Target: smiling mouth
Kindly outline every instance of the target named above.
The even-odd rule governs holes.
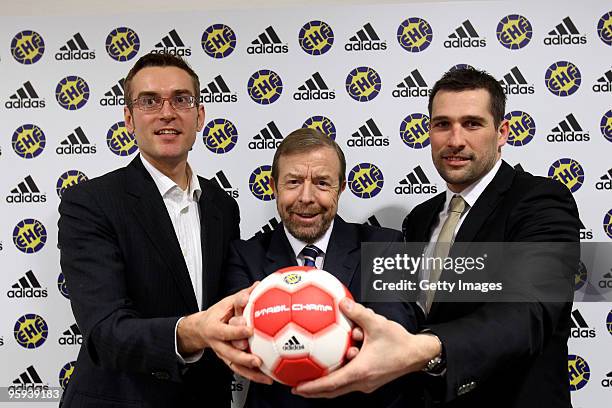
[[[181,133],[178,130],[174,129],[161,129],[154,132],[155,135],[177,135]]]

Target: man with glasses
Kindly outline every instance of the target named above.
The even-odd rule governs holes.
[[[239,212],[237,203],[213,182],[195,175],[187,161],[188,153],[204,123],[204,107],[198,103],[199,81],[197,75],[181,58],[165,54],[149,54],[142,57],[129,72],[125,81],[126,106],[124,110],[126,129],[136,137],[140,153],[128,166],[68,189],[63,196],[59,209],[59,242],[62,270],[67,280],[73,312],[84,339],[72,377],[63,397],[64,406],[140,406],[157,407],[180,406],[221,406],[229,404],[231,373],[227,366],[235,363],[248,370],[261,364],[258,358],[232,347],[229,341],[249,337],[250,329],[228,325],[235,299],[243,293],[220,299],[220,281],[229,241],[239,238]]]

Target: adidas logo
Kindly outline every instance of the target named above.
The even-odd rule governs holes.
[[[593,338],[596,336],[595,329],[590,328],[579,311],[578,308],[571,313],[570,329],[570,338]]]
[[[409,76],[405,77],[403,81],[397,85],[396,89],[392,91],[392,96],[397,98],[414,97],[428,97],[431,93],[431,89],[430,89],[420,73],[417,69],[411,71]]]
[[[612,371],[608,373],[607,373],[605,378],[602,380],[601,385],[604,387],[612,387]]]
[[[116,84],[112,86],[111,90],[110,90],[105,93],[103,98],[101,98],[99,102],[101,106],[120,106],[125,105],[124,92],[124,85],[125,79],[121,78]]]
[[[273,121],[267,124],[265,128],[260,131],[260,133],[253,137],[253,140],[248,144],[248,148],[255,150],[271,149],[275,149],[279,146],[283,139],[283,137]]]
[[[355,35],[349,38],[349,42],[345,46],[345,51],[353,51],[386,50],[387,46],[386,41],[382,41],[370,23],[366,23],[363,28],[357,31]]]
[[[74,323],[65,331],[63,333],[61,337],[59,337],[58,342],[61,345],[81,345],[83,340],[82,334],[76,323]]]
[[[251,41],[251,46],[247,47],[247,53],[252,55],[253,54],[283,54],[288,52],[288,45],[282,43],[279,37],[272,26],[268,26],[255,40]]]
[[[90,50],[80,33],[77,32],[72,38],[68,40],[66,44],[60,48],[59,52],[55,53],[55,59],[59,61],[84,60],[91,60],[95,59],[95,51]]]
[[[580,239],[581,241],[594,239],[593,238],[593,234],[592,229],[587,229],[583,223],[579,218]]]
[[[4,341],[3,337],[0,337],[0,346],[4,346]]]
[[[315,72],[312,77],[306,80],[304,84],[299,87],[297,93],[296,91],[293,95],[294,100],[330,100],[335,99],[335,90],[330,91],[327,85],[319,73],[320,72]]]
[[[547,136],[547,142],[585,142],[590,140],[590,136],[588,132],[583,131],[580,125],[571,112],[563,121],[559,122],[558,126],[554,127]]]
[[[304,350],[305,346],[301,344],[295,336],[290,336],[292,337],[288,339],[283,346],[283,351],[295,351]]]
[[[520,71],[516,66],[511,69],[509,73],[505,74],[502,80],[499,81],[502,86],[506,95],[519,95],[534,94],[534,85],[528,85],[526,80]]]
[[[612,272],[609,272],[603,275],[603,279],[598,282],[598,286],[602,289],[611,289],[612,287]]]
[[[26,370],[17,377],[8,388],[8,392],[20,392],[26,390],[30,391],[41,390],[49,390],[49,385],[43,383],[34,366],[30,365]]]
[[[161,41],[155,45],[155,47],[150,53],[165,53],[178,56],[183,57],[191,56],[191,48],[186,46],[174,28],[167,35],[163,37]]]
[[[449,39],[443,42],[444,48],[465,48],[486,47],[486,39],[480,37],[469,20],[465,20],[462,25],[456,28],[454,32],[448,36]]]
[[[7,297],[20,299],[25,298],[46,298],[48,295],[47,289],[42,287],[32,271],[30,270],[14,284],[11,287],[7,292]]]
[[[603,76],[598,79],[596,84],[594,84],[592,88],[594,92],[612,92],[612,70],[608,70]]]
[[[371,117],[358,130],[351,135],[351,138],[348,139],[347,144],[350,147],[381,147],[389,145],[389,138],[384,136],[383,135]]]
[[[569,16],[562,20],[562,22],[555,26],[555,28],[548,33],[547,37],[544,38],[544,45],[573,45],[586,44],[587,40],[585,35],[581,35]]]
[[[17,203],[42,203],[46,202],[46,194],[40,192],[40,191],[33,179],[29,174],[26,178],[10,191],[10,194],[6,198],[6,202],[10,204]]]
[[[215,176],[212,180],[214,182],[227,193],[230,197],[237,198],[239,197],[239,193],[237,189],[233,189],[233,188],[223,172],[224,171],[218,171]]]
[[[364,221],[364,225],[368,225],[376,227],[381,227],[381,225],[377,219],[375,215],[373,215],[369,217],[365,223]]]
[[[404,194],[433,194],[437,193],[437,186],[432,184],[427,177],[420,166],[416,166],[412,172],[407,174],[405,178],[400,181],[398,186],[394,189],[395,193],[399,195]]]
[[[221,75],[218,75],[206,87],[201,90],[200,103],[232,103],[237,102],[237,94],[231,92],[228,86],[224,80]]]
[[[45,108],[45,100],[40,98],[30,82],[29,80],[23,84],[23,86],[16,91],[16,93],[10,96],[8,101],[4,104],[7,109]]]
[[[56,149],[56,153],[59,155],[82,154],[95,154],[97,151],[96,145],[91,145],[90,142],[83,131],[81,127],[77,127],[74,132],[68,135],[60,144]]]
[[[260,234],[268,233],[272,231],[279,225],[280,221],[275,217],[275,218],[270,219],[267,224],[262,227],[259,231],[255,233],[255,236],[262,235]]]
[[[597,182],[595,186],[597,190],[612,190],[612,168],[610,169],[609,169],[607,173],[602,176],[601,175],[600,181]]]

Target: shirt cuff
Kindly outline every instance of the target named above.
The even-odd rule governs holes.
[[[204,350],[200,350],[200,351],[189,356],[183,357],[178,351],[178,343],[177,338],[178,326],[180,322],[185,317],[181,317],[177,322],[175,326],[175,352],[177,356],[178,362],[185,365],[188,364],[195,363],[201,359],[204,353]]]

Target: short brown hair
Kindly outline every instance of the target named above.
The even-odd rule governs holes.
[[[341,185],[345,182],[346,162],[344,154],[338,144],[332,139],[320,131],[312,128],[300,128],[287,135],[278,147],[274,155],[272,166],[272,178],[277,182],[279,172],[278,163],[281,156],[311,151],[316,149],[325,147],[333,149],[336,153],[338,157],[340,166],[339,175],[339,184]]]

